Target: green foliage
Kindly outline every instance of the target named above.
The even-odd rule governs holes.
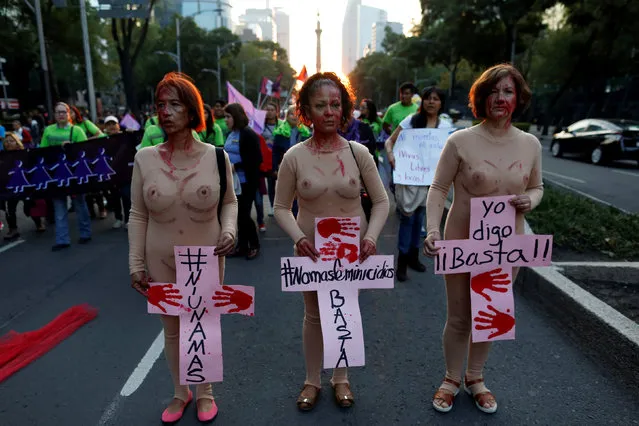
[[[537,208],[527,215],[527,219],[536,233],[541,234],[553,234],[554,245],[579,252],[598,251],[619,259],[639,259],[639,215],[630,215],[621,212],[612,207],[607,207],[590,200],[547,185],[542,202]]]

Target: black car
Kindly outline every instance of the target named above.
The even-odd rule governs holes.
[[[576,122],[560,132],[553,135],[550,150],[554,157],[560,157],[564,154],[580,154],[588,157],[593,164],[602,164],[609,161],[621,159],[631,159],[637,161],[639,166],[639,121],[611,119],[586,119]]]

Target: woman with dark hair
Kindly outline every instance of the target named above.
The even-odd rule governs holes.
[[[297,112],[302,123],[313,126],[314,132],[311,138],[288,149],[280,165],[276,189],[275,218],[279,224],[295,243],[294,255],[307,256],[315,261],[320,257],[314,240],[316,218],[331,217],[360,217],[361,240],[359,261],[364,261],[376,252],[376,242],[388,215],[388,199],[372,157],[365,146],[348,141],[338,134],[338,130],[348,122],[352,115],[353,105],[352,95],[335,73],[316,73],[304,83],[297,101]],[[298,409],[305,411],[314,409],[321,387],[321,379],[323,343],[317,292],[304,292],[303,344],[306,369],[306,380],[297,401]],[[341,407],[350,407],[354,403],[346,368],[335,368],[331,380],[336,400]],[[367,190],[372,202],[372,212],[370,222],[366,220],[360,197],[362,182]],[[296,196],[299,204],[299,213],[296,220],[291,209]]]
[[[359,111],[360,111],[360,115],[359,119],[370,126],[376,139],[379,135],[382,130],[383,123],[381,118],[377,115],[377,108],[374,102],[370,99],[363,99],[360,104]]]
[[[268,194],[270,205],[270,209],[269,216],[273,216],[274,212],[273,209],[275,194],[275,173],[273,172],[272,159],[273,155],[274,135],[275,129],[283,122],[278,119],[279,113],[279,106],[276,102],[268,101],[265,107],[266,114],[265,125],[262,135],[265,140],[267,145],[271,150],[271,170],[266,178],[267,182]]]
[[[222,130],[216,121],[213,114],[212,108],[208,104],[204,104],[204,112],[206,127],[203,131],[199,132],[200,139],[204,142],[208,143],[217,147],[224,147],[224,139],[223,135]]]
[[[403,185],[395,184],[395,196],[400,215],[400,225],[398,233],[398,251],[397,280],[402,281],[408,280],[407,267],[419,272],[425,272],[426,268],[419,260],[419,256],[422,239],[422,232],[426,210],[425,205],[428,192],[428,186]],[[432,128],[445,128],[450,127],[448,121],[441,120],[439,116],[445,102],[445,93],[435,86],[424,89],[420,106],[416,113],[408,116],[399,124],[385,144],[388,159],[391,167],[395,168],[395,158],[393,154],[393,149],[399,135],[403,129]]]
[[[242,106],[236,103],[226,105],[224,109],[227,127],[230,131],[224,147],[229,156],[233,169],[237,173],[241,186],[241,193],[238,199],[238,242],[235,256],[246,256],[246,259],[251,260],[258,256],[260,248],[260,241],[255,223],[251,217],[252,205],[258,188],[260,172],[259,168],[262,160],[259,137],[249,126],[249,120]]]
[[[46,127],[41,140],[40,148],[44,148],[52,146],[63,146],[69,143],[74,143],[86,141],[87,137],[83,130],[77,126],[73,125],[70,107],[65,103],[59,102],[54,106],[54,111],[56,123]],[[52,247],[52,251],[58,251],[70,247],[69,225],[68,220],[67,197],[53,198],[54,215],[55,219],[55,240],[56,244]],[[85,244],[91,241],[91,222],[87,205],[84,194],[78,194],[71,196],[73,208],[76,214],[80,235],[79,244]]]
[[[193,132],[201,131],[205,128],[202,98],[199,91],[188,77],[180,73],[168,73],[157,86],[155,96],[159,124],[167,136],[166,142],[139,150],[135,156],[131,186],[131,209],[129,225],[129,264],[132,287],[147,298],[150,280],[166,283],[176,283],[174,246],[216,246],[215,253],[219,262],[220,283],[224,282],[225,256],[232,252],[234,244],[237,207],[228,155],[224,154],[226,173],[226,189],[221,200],[221,181],[216,148],[197,139]],[[164,332],[165,355],[174,384],[174,398],[162,414],[162,422],[175,423],[182,417],[186,407],[194,398],[189,386],[180,384],[179,354],[180,342],[180,316],[161,315]],[[207,422],[215,418],[218,411],[209,382],[196,385],[197,416],[200,421]]]
[[[74,124],[79,127],[84,131],[87,136],[87,138],[91,138],[103,136],[103,132],[91,121],[89,119],[85,119],[77,107],[73,105],[69,105],[71,112],[71,117]]]
[[[516,233],[524,234],[524,215],[539,205],[543,196],[541,157],[541,144],[537,138],[512,126],[511,119],[529,106],[531,92],[520,72],[510,64],[501,64],[488,69],[474,82],[469,94],[469,104],[475,117],[483,120],[481,124],[454,133],[448,138],[438,163],[435,175],[427,201],[427,236],[424,242],[424,254],[433,257],[439,254],[435,242],[441,239],[440,232],[441,220],[450,185],[454,184],[454,199],[446,220],[444,235],[445,240],[469,239],[470,199],[476,197],[510,195],[510,204],[516,208]],[[464,360],[468,355],[466,371],[464,377],[464,389],[473,396],[477,408],[486,413],[497,412],[497,403],[492,393],[484,384],[483,371],[491,346],[491,342],[469,342],[471,331],[470,274],[445,274],[447,305],[447,319],[443,334],[443,343],[446,372],[443,382],[433,397],[432,405],[436,411],[449,412],[461,385]],[[512,283],[516,280],[517,268],[513,268]]]

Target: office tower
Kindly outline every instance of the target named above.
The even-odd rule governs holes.
[[[358,56],[358,8],[361,4],[361,0],[348,0],[343,22],[342,37],[342,72],[347,75],[354,69]]]
[[[239,28],[251,28],[256,25],[260,27],[261,31],[261,37],[257,37],[263,41],[272,41],[277,42],[277,25],[275,19],[275,15],[272,9],[247,9],[245,13],[239,17],[240,24]]]
[[[153,20],[162,27],[165,27],[175,22],[175,14],[180,15],[182,12],[182,0],[159,0],[155,5],[152,12],[153,16]]]
[[[396,22],[377,22],[372,25],[372,37],[370,45],[370,53],[379,52],[383,52],[382,43],[385,37],[385,28],[389,26],[393,33],[399,34],[403,34],[403,24]]]
[[[290,20],[289,15],[278,9],[275,9],[275,20],[277,28],[277,43],[286,50],[290,60]]]
[[[357,55],[356,60],[364,56],[364,49],[370,45],[372,50],[372,27],[375,22],[387,22],[387,12],[381,9],[362,5],[358,5],[357,22]]]
[[[192,16],[198,26],[207,30],[211,30],[222,27],[232,29],[231,13],[232,3],[233,0],[202,1],[194,0],[167,0],[170,1],[182,1],[182,6],[181,13],[184,18]]]

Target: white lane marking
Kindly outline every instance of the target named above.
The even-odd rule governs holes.
[[[619,170],[612,169],[611,171],[614,173],[626,175],[630,176],[637,177],[639,178],[639,174],[637,173],[630,172]]]
[[[639,262],[609,262],[587,261],[570,261],[566,262],[553,262],[553,265],[562,267],[573,266],[590,266],[606,268],[635,268],[639,269]]]
[[[119,406],[121,398],[118,394],[116,396],[105,410],[103,414],[97,424],[97,426],[105,426],[111,423],[112,419],[115,415]]]
[[[552,179],[544,178],[553,184],[562,187],[594,201],[605,205],[613,207],[618,210],[624,213],[628,214],[632,214],[631,212],[616,206],[610,203],[595,197],[591,195],[567,185]]]
[[[25,242],[26,241],[21,239],[19,240],[18,240],[0,247],[0,253],[4,252],[20,244]]]
[[[162,330],[155,339],[145,354],[120,391],[120,395],[127,397],[133,394],[143,382],[162,352],[164,348],[164,336]]]
[[[573,181],[577,183],[584,184],[586,183],[586,181],[576,178],[571,177],[556,173],[545,170],[544,171],[543,169],[542,174],[548,174],[557,177],[567,180]]]

